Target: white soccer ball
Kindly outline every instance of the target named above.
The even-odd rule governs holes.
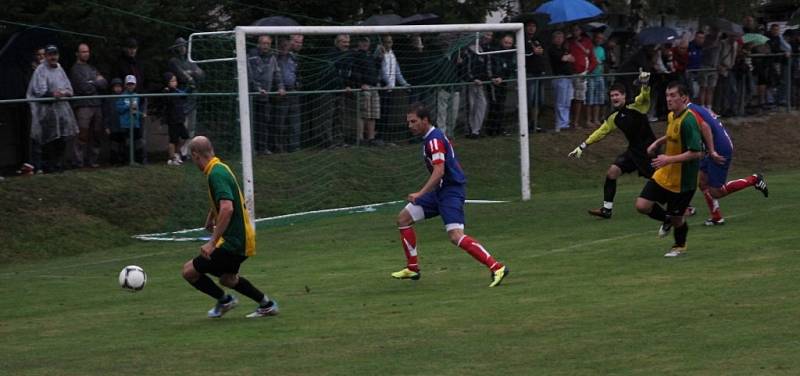
[[[122,269],[119,275],[119,283],[122,288],[132,292],[142,290],[145,286],[147,279],[147,275],[141,267],[133,265],[129,265]]]

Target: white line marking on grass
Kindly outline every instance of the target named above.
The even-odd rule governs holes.
[[[354,213],[375,212],[377,207],[396,204],[406,202],[402,200],[393,201],[362,205],[339,208],[324,209],[320,210],[295,213],[256,219],[255,223],[272,221],[277,220],[308,215],[347,211]],[[208,237],[176,237],[175,235],[199,231],[203,230],[203,228],[194,228],[168,232],[147,234],[133,235],[132,237],[139,240],[148,241],[170,241],[179,242],[208,240]],[[510,201],[486,200],[475,199],[477,200],[465,200],[469,204],[488,204],[507,203]]]

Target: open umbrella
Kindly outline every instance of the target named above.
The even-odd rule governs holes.
[[[538,7],[534,12],[548,14],[550,17],[550,24],[565,23],[593,18],[603,14],[602,10],[589,2],[584,0],[551,0]]]
[[[284,16],[272,16],[270,17],[262,18],[254,22],[252,26],[299,26],[299,23],[292,19]]]
[[[749,43],[755,45],[761,45],[766,43],[769,39],[768,37],[762,34],[756,33],[746,33],[742,38],[742,39],[745,44]]]
[[[678,37],[678,33],[674,29],[667,27],[649,27],[641,30],[637,37],[641,45],[655,45],[669,43],[675,41]]]
[[[402,25],[422,25],[441,24],[441,17],[435,14],[431,13],[424,13],[422,14],[415,14],[411,16],[403,18],[399,24]]]
[[[731,35],[743,35],[744,33],[742,26],[738,24],[723,18],[705,18],[701,20],[701,24],[709,25],[713,28],[718,30],[723,33]]]
[[[403,17],[395,14],[377,14],[379,15],[374,15],[362,21],[359,25],[364,26],[378,26],[399,25],[403,21]]]

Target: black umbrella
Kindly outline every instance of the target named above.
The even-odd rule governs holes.
[[[515,23],[524,23],[532,22],[536,23],[538,29],[543,29],[549,24],[550,20],[550,16],[545,13],[524,13],[511,18],[510,22]]]
[[[744,31],[742,26],[738,24],[723,18],[705,18],[701,20],[701,24],[708,25],[717,30],[723,33],[731,35],[743,35]]]
[[[366,19],[359,24],[361,26],[378,26],[399,25],[404,19],[400,16],[395,14],[381,14],[377,15],[374,15]]]
[[[292,19],[284,16],[272,16],[270,17],[262,18],[254,22],[252,26],[300,26],[299,23]]]
[[[651,28],[646,28],[640,31],[638,35],[638,39],[641,45],[656,45],[668,43],[675,41],[678,37],[678,33],[674,29],[667,27],[649,27]]]
[[[435,14],[431,13],[424,13],[422,14],[415,14],[411,16],[402,19],[399,24],[404,25],[422,25],[441,24],[441,17]]]

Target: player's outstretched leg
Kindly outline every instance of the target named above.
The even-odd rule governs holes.
[[[763,197],[768,197],[768,191],[767,184],[762,174],[754,174],[743,179],[739,179],[731,181],[725,184],[723,188],[727,195],[738,191],[748,187],[753,186],[765,196]]]
[[[509,273],[509,268],[494,259],[490,253],[478,242],[464,233],[459,229],[455,229],[448,232],[451,241],[469,254],[476,260],[489,268],[491,281],[489,287],[494,287],[500,285],[503,280]]]

